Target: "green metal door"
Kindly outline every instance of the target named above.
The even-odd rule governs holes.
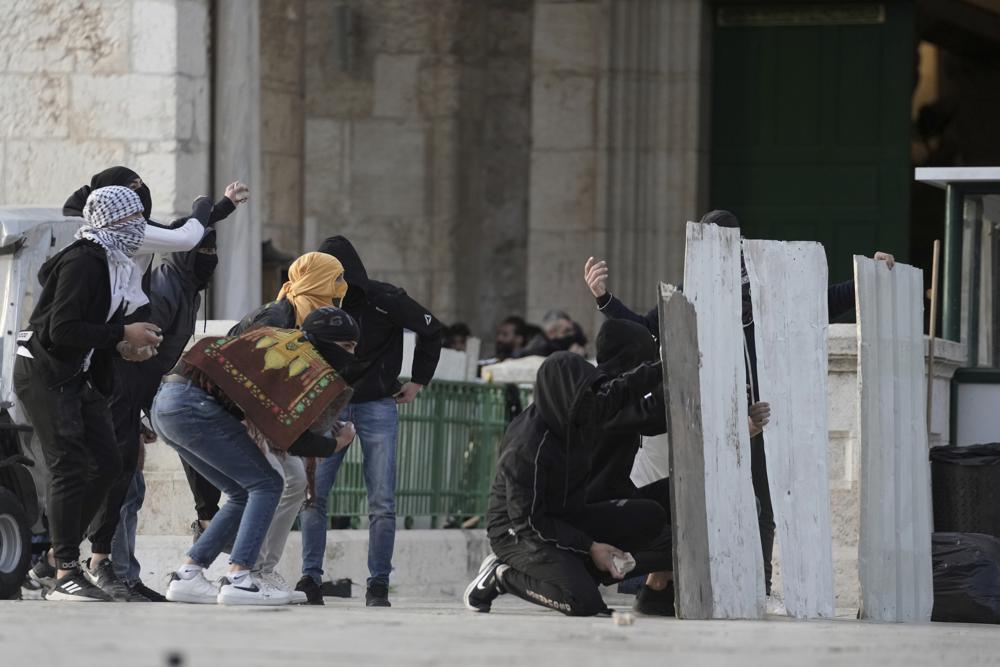
[[[905,261],[908,251],[910,184],[909,136],[914,57],[913,8],[910,2],[892,1],[878,3],[720,4],[715,14],[712,108],[711,207],[731,210],[740,218],[745,237],[819,241],[826,247],[831,282],[852,278],[851,256],[885,249]]]

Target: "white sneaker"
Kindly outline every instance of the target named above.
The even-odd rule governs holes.
[[[295,605],[306,604],[308,600],[306,593],[301,591],[294,590],[278,572],[274,571],[265,572],[261,571],[255,573],[264,581],[275,588],[288,593],[290,600],[289,604]]]
[[[233,584],[229,577],[224,577],[217,598],[218,603],[224,605],[253,605],[276,606],[289,604],[291,597],[289,592],[280,589],[269,583],[257,575],[251,573],[244,578],[239,586]]]
[[[173,602],[179,602],[195,604],[216,604],[219,593],[218,586],[207,580],[201,572],[191,579],[182,579],[175,571],[170,578],[166,593],[166,600]]]

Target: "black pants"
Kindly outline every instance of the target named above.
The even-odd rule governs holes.
[[[219,510],[219,503],[221,499],[221,492],[198,472],[186,463],[182,461],[183,466],[188,483],[195,501],[195,507],[198,520],[211,521]]]
[[[109,488],[105,501],[101,506],[88,530],[93,553],[110,554],[113,539],[120,519],[121,509],[138,465],[142,395],[141,375],[143,371],[142,365],[115,358],[115,388],[109,402],[117,446],[122,462],[122,471]]]
[[[598,588],[599,582],[608,585],[618,582],[610,574],[598,571],[587,554],[567,550],[529,538],[504,536],[490,541],[493,550],[501,562],[509,566],[502,576],[503,589],[527,601],[554,609],[571,616],[589,616],[606,612],[607,608]],[[671,534],[668,515],[656,501],[630,499],[589,504],[583,512],[563,518],[596,541],[606,543],[632,554],[637,564],[631,575],[635,576],[672,569]]]
[[[772,560],[775,530],[774,516],[767,474],[763,435],[758,435],[751,440],[751,473],[754,492],[759,504],[758,518],[762,549],[766,593],[770,595],[772,579]]]
[[[55,389],[50,388],[37,372],[31,373],[32,359],[17,356],[14,375],[15,391],[37,434],[51,476],[47,512],[55,560],[59,569],[71,569],[77,566],[84,531],[105,499],[108,490],[121,472],[122,464],[116,441],[107,399],[84,378],[77,378]]]

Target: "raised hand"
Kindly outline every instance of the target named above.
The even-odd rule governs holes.
[[[589,257],[585,265],[585,280],[592,294],[597,298],[603,297],[607,293],[606,284],[609,271],[605,260],[598,261],[593,257]]]

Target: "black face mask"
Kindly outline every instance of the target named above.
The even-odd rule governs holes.
[[[194,264],[193,271],[194,277],[199,289],[203,289],[208,285],[215,270],[218,264],[218,256],[215,254],[197,253]]]

